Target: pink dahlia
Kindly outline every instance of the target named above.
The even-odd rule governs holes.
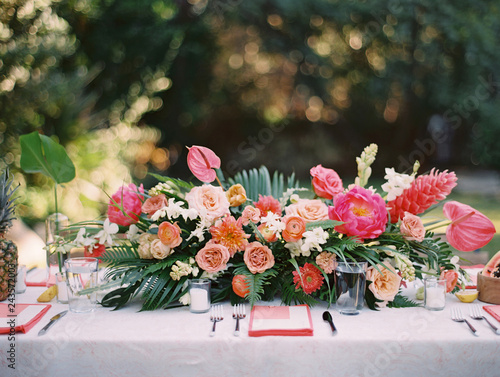
[[[261,214],[261,216],[267,216],[268,212],[272,212],[281,216],[282,211],[281,206],[278,200],[271,196],[263,196],[259,194],[259,198],[258,202],[254,202],[254,206],[260,210]]]
[[[387,207],[391,218],[391,222],[394,223],[403,218],[406,212],[416,215],[422,213],[433,205],[438,203],[438,201],[445,199],[456,185],[457,178],[454,172],[445,171],[440,173],[436,170],[432,169],[428,175],[421,175],[412,183],[410,187],[404,190],[402,194],[395,199],[387,203]]]
[[[320,289],[323,284],[324,278],[320,270],[312,264],[306,262],[303,267],[299,267],[300,275],[297,271],[293,271],[293,280],[296,286],[296,289],[301,288],[306,294],[310,294],[319,289]]]
[[[119,225],[126,226],[137,223],[140,216],[144,191],[142,184],[138,187],[132,183],[127,186],[122,186],[111,198],[109,202],[107,215],[110,221],[111,222]]]
[[[387,211],[385,206],[385,202],[380,195],[359,186],[354,186],[351,190],[344,194],[339,194],[334,197],[334,206],[329,208],[329,218],[333,220],[343,222],[343,224],[336,226],[335,230],[340,233],[358,237],[362,240],[366,238],[371,239],[376,238],[385,231],[387,220]]]

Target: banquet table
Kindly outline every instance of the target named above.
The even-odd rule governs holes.
[[[98,306],[96,310],[88,314],[68,313],[43,336],[38,336],[39,331],[54,315],[69,307],[53,300],[47,314],[26,334],[16,333],[14,341],[9,341],[7,335],[0,335],[0,376],[202,376],[206,377],[237,376],[448,376],[481,376],[498,375],[500,368],[500,335],[496,335],[484,321],[472,321],[481,335],[473,336],[466,324],[453,322],[450,318],[451,307],[459,306],[464,314],[469,314],[469,304],[462,303],[449,293],[444,311],[431,312],[423,308],[384,308],[375,312],[365,307],[358,316],[341,316],[333,307],[329,308],[339,332],[333,336],[328,324],[322,320],[322,312],[328,309],[324,302],[311,309],[314,336],[274,336],[248,337],[249,315],[241,323],[241,336],[233,336],[235,324],[230,303],[224,303],[224,320],[217,323],[216,336],[209,336],[212,324],[207,313],[198,314],[190,313],[188,307],[142,312],[137,301],[117,311]],[[16,303],[34,303],[45,287],[28,287],[25,293],[16,295]],[[15,370],[8,367],[7,354],[13,343],[15,351]],[[279,301],[258,303],[260,305],[279,305]],[[495,319],[485,314],[494,324],[500,325]],[[408,297],[415,291],[407,290]]]

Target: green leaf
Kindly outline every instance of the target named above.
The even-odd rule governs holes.
[[[35,131],[29,134],[20,136],[21,154],[21,168],[27,173],[41,173],[53,179],[55,183],[59,184],[71,181],[75,176],[75,168],[73,163],[62,146],[54,141],[50,138]]]

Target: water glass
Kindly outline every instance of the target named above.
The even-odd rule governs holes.
[[[64,261],[67,259],[67,254],[56,251],[58,245],[64,237],[68,237],[68,232],[67,228],[69,225],[69,220],[66,215],[59,213],[53,213],[47,217],[45,222],[46,250],[47,274],[47,287],[56,284],[55,277],[55,273],[59,272],[63,272]]]
[[[443,310],[445,306],[446,296],[446,279],[429,278],[425,278],[424,281],[425,290],[424,293],[424,307],[429,310],[436,311]]]
[[[362,309],[364,305],[364,295],[366,278],[367,262],[347,262],[339,261],[335,270],[336,309],[342,314],[347,315],[357,315]]]
[[[210,280],[206,279],[193,279],[189,281],[190,307],[190,312],[195,313],[204,313],[209,311],[210,307],[210,292],[211,284]]]
[[[95,309],[97,300],[97,290],[96,290],[98,279],[98,259],[86,257],[79,258],[70,258],[65,261],[67,290],[68,294],[69,310],[76,313],[84,313],[93,311]]]

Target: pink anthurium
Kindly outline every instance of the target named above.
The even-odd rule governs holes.
[[[187,159],[188,166],[192,173],[201,181],[207,183],[213,182],[217,177],[215,170],[212,169],[216,168],[220,168],[221,162],[219,157],[210,149],[205,147],[199,146],[188,147],[189,150],[188,154]]]
[[[446,202],[443,208],[444,215],[452,222],[447,228],[446,233],[449,244],[458,250],[467,252],[478,249],[486,245],[493,237],[496,231],[492,222],[483,214],[469,206],[455,201]]]

